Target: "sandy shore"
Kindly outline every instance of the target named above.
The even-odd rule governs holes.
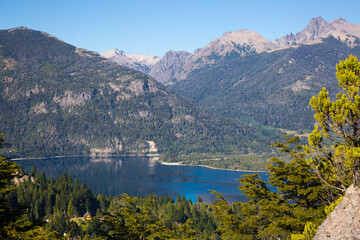
[[[267,172],[269,171],[253,170],[245,170],[233,169],[229,169],[213,167],[205,165],[192,165],[184,164],[181,162],[163,162],[159,161],[159,163],[163,165],[176,166],[196,166],[203,167],[216,170],[234,171],[245,172],[255,172],[253,173],[262,172]]]
[[[187,166],[184,164],[181,163],[183,162],[161,162],[159,161],[160,164],[165,165],[174,166],[178,166],[182,165]]]

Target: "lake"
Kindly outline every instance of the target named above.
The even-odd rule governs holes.
[[[62,158],[42,159],[20,160],[17,161],[23,168],[26,172],[30,173],[34,165],[38,173],[45,171],[47,178],[53,177],[58,178],[64,171],[87,184],[92,190],[94,194],[117,195],[124,193],[131,195],[143,195],[154,194],[158,196],[168,196],[185,195],[186,198],[195,201],[199,195],[206,202],[211,203],[214,199],[209,190],[214,190],[223,194],[229,202],[238,201],[242,202],[247,201],[246,197],[238,190],[239,182],[235,180],[238,179],[244,174],[248,174],[250,172],[242,171],[220,170],[194,166],[184,166],[164,165],[153,159],[145,157],[111,157],[103,158],[81,157],[66,157]],[[262,179],[267,181],[267,175],[263,172],[259,172]]]

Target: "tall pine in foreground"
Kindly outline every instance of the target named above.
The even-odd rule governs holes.
[[[317,97],[313,97],[310,102],[310,106],[317,112],[314,116],[318,123],[309,137],[309,146],[306,147],[307,152],[311,155],[311,162],[319,177],[326,185],[345,191],[352,183],[356,186],[360,186],[360,98],[359,94],[360,80],[360,64],[357,57],[353,56],[349,56],[345,61],[341,61],[337,66],[337,70],[336,74],[341,91],[336,97],[336,101],[331,101],[325,86]]]
[[[10,161],[10,159],[4,156],[2,151],[5,146],[10,144],[5,143],[3,134],[0,134],[0,204],[0,239],[34,239],[37,237],[42,236],[42,239],[47,239],[52,234],[45,234],[44,229],[38,226],[33,222],[29,221],[25,213],[26,205],[12,206],[10,197],[12,192],[16,189],[14,182],[15,178],[19,179],[19,173],[20,167],[14,162]]]
[[[242,185],[238,188],[249,198],[249,201],[244,203],[234,203],[231,207],[221,195],[216,192],[218,201],[213,204],[214,211],[216,216],[220,222],[220,228],[217,230],[221,232],[222,239],[231,239],[235,236],[239,239],[290,239],[292,234],[302,232],[307,222],[314,222],[317,226],[322,222],[325,217],[324,207],[335,200],[337,195],[332,189],[323,186],[320,180],[312,170],[310,165],[306,161],[304,152],[299,151],[298,138],[289,138],[283,143],[274,144],[283,152],[291,154],[292,162],[285,162],[277,158],[272,158],[270,162],[267,166],[269,170],[269,182],[267,183],[260,179],[258,174],[253,174],[245,175],[239,180]],[[277,187],[276,191],[270,187]]]
[[[14,177],[18,170],[18,167],[16,163],[12,162],[4,156],[0,156],[0,236],[3,240],[7,235],[7,227],[18,219],[20,214],[16,211],[14,211],[10,208],[9,193],[15,189],[15,186],[12,181]],[[0,133],[0,151],[5,145],[9,145],[4,142],[4,135]]]
[[[310,101],[310,105],[316,112],[314,118],[318,122],[308,139],[308,145],[302,146],[298,145],[299,138],[287,138],[287,142],[274,144],[282,152],[287,152],[291,156],[292,162],[285,162],[273,157],[267,167],[269,171],[270,186],[276,187],[278,191],[272,191],[266,183],[260,179],[258,174],[245,175],[240,181],[243,186],[239,187],[250,200],[245,203],[236,203],[230,207],[221,194],[216,193],[218,200],[213,206],[216,216],[220,222],[220,230],[223,239],[231,239],[233,235],[240,239],[287,239],[300,240],[311,239],[317,228],[324,219],[336,201],[350,185],[360,186],[360,98],[359,94],[360,82],[360,64],[356,56],[351,56],[338,64],[336,74],[341,90],[335,101],[331,101],[325,88],[319,93],[318,97],[314,96]]]

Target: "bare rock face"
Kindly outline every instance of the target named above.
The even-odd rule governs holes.
[[[215,64],[219,62],[222,58],[228,54],[233,53],[237,53],[242,56],[252,53],[259,53],[272,50],[278,48],[278,46],[269,40],[266,39],[256,32],[250,31],[246,29],[241,29],[243,30],[237,31],[224,33],[221,37],[213,40],[206,46],[200,49],[196,49],[191,57],[189,57],[181,70],[177,72],[174,76],[177,80],[181,80],[185,79],[188,73],[192,71],[206,66],[210,66]]]
[[[122,50],[114,49],[115,50],[110,50],[100,54],[102,55],[102,56],[115,62],[123,66],[128,67],[133,69],[144,73],[149,74],[151,67],[160,60],[160,58],[156,56],[143,55],[139,54],[134,54],[126,55]]]
[[[336,29],[336,30],[344,33],[350,35],[356,36],[360,38],[360,24],[353,24],[346,21],[346,20],[342,18],[338,18],[329,23]]]
[[[279,39],[275,40],[275,43],[281,46],[285,46],[290,45],[304,43],[312,41],[324,36],[331,31],[335,31],[336,30],[331,24],[327,22],[321,17],[316,17],[318,18],[312,18],[309,24],[306,26],[304,30],[296,34],[295,36],[292,34],[287,35]]]
[[[157,62],[153,65],[149,74],[149,75],[153,77],[158,81],[162,83],[169,84],[168,82],[174,75],[177,72],[181,69],[191,54],[191,53],[184,51],[175,51],[171,50],[167,52],[166,52],[164,56]]]
[[[313,240],[355,240],[360,239],[360,189],[351,185],[347,190],[342,202],[338,204],[334,210],[328,217],[320,226]]]
[[[205,47],[200,50],[197,55],[200,56],[208,56],[214,54],[221,55],[225,55],[230,52],[235,51],[244,54],[252,51],[260,53],[261,52],[271,50],[277,48],[278,46],[266,39],[256,32],[250,31],[243,29],[243,30],[232,32],[228,32],[224,34],[219,38],[212,41]]]

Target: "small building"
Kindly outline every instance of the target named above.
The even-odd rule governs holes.
[[[84,216],[84,219],[88,220],[92,220],[90,219],[92,218],[90,213],[88,211],[84,214],[83,218]]]

